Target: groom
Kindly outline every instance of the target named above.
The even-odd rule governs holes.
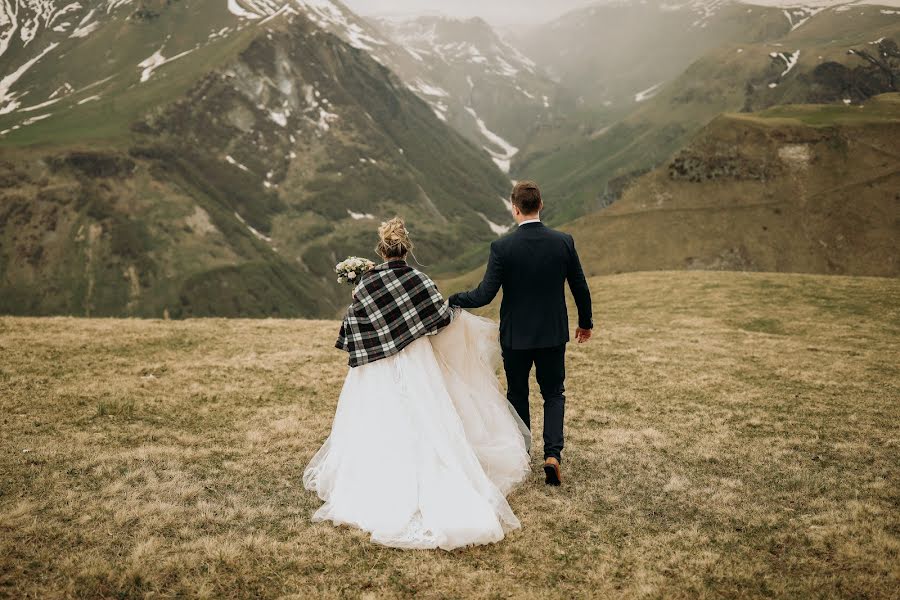
[[[530,429],[529,380],[532,366],[536,367],[536,376],[544,401],[544,467],[547,485],[560,485],[560,464],[563,445],[565,350],[569,337],[564,285],[567,281],[578,309],[578,326],[574,334],[579,343],[588,342],[593,329],[591,297],[572,236],[546,227],[539,221],[543,205],[540,189],[534,181],[523,181],[516,184],[511,195],[512,211],[518,226],[516,232],[492,242],[486,273],[476,290],[451,295],[448,304],[465,308],[477,308],[489,304],[502,287],[503,295],[500,311],[500,340],[508,386],[507,398]]]

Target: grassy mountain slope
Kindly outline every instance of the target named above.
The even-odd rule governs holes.
[[[5,182],[0,195],[0,311],[21,314],[159,315],[184,316],[333,315],[348,293],[334,282],[330,267],[346,253],[371,254],[378,218],[398,213],[406,216],[418,243],[417,255],[425,262],[448,258],[474,244],[495,238],[490,224],[509,218],[497,198],[508,192],[508,180],[485,153],[440,121],[426,104],[366,53],[325,30],[298,7],[264,19],[237,19],[218,1],[162,4],[156,17],[110,19],[57,58],[36,63],[16,84],[33,100],[44,99],[69,79],[76,82],[45,118],[31,121],[25,105],[0,117],[0,174]],[[224,14],[232,29],[196,45],[200,21]],[[164,40],[164,57],[183,56],[147,71],[138,64]],[[100,53],[103,70],[82,75],[66,66],[87,64]]]
[[[601,135],[614,124],[633,112],[705,53],[726,44],[759,42],[784,36],[791,28],[780,9],[745,5],[732,2],[695,2],[673,3],[651,0],[647,2],[604,2],[576,10],[517,38],[518,45],[559,81],[563,90],[553,119],[539,123],[528,140],[522,144],[522,151],[516,163],[516,172],[526,173],[560,151]]]
[[[782,37],[759,43],[729,43],[708,52],[668,84],[664,84],[624,119],[562,139],[543,133],[535,137],[538,145],[542,139],[556,139],[555,145],[526,157],[516,167],[516,176],[535,178],[543,183],[552,202],[547,216],[558,224],[612,203],[632,179],[664,162],[708,122],[723,112],[758,110],[783,103],[860,102],[873,95],[896,89],[882,69],[847,51],[865,49],[879,53],[870,42],[881,39],[884,50],[894,48],[900,37],[900,18],[876,6],[862,6],[849,11],[827,8]],[[900,65],[894,57],[883,60],[900,74]]]
[[[777,107],[757,113],[724,115],[712,121],[690,143],[663,166],[636,181],[616,204],[564,227],[575,235],[587,270],[591,273],[668,269],[693,269],[777,271],[889,276],[900,276],[900,223],[897,211],[900,186],[900,94],[887,94],[870,99],[862,106],[805,105]]]

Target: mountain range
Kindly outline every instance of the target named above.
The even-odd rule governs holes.
[[[0,310],[20,313],[158,316],[331,315],[349,293],[335,283],[331,266],[347,253],[368,253],[374,245],[378,218],[403,213],[418,241],[417,257],[426,263],[449,256],[475,242],[492,240],[511,220],[501,200],[508,192],[508,180],[487,153],[448,126],[431,108],[364,48],[371,42],[339,3],[298,1],[281,5],[200,0],[101,4],[83,13],[61,7],[53,15],[38,15],[45,27],[7,43],[4,64],[18,65],[2,82],[0,166],[5,181],[0,202],[0,263],[3,267]],[[18,31],[30,30],[31,17],[19,15]]]
[[[539,28],[498,34],[484,20],[437,17],[362,19],[337,0],[104,0],[81,2],[0,0],[0,313],[108,316],[334,316],[350,291],[336,283],[331,266],[349,254],[371,255],[378,220],[404,214],[417,243],[415,259],[446,276],[478,265],[487,244],[511,226],[507,200],[511,179],[538,178],[548,200],[547,221],[577,232],[592,273],[659,268],[733,268],[895,275],[896,218],[890,218],[897,163],[895,93],[900,72],[900,11],[896,7],[822,2],[761,6],[716,0],[607,2],[573,12]]]
[[[521,145],[525,144],[533,132],[534,124],[548,120],[562,91],[534,62],[505,41],[482,19],[457,20],[438,17],[424,17],[405,21],[382,19],[376,21],[383,32],[407,53],[401,59],[393,58],[388,63],[410,86],[433,106],[437,115],[473,141],[486,149],[501,169],[508,173]]]

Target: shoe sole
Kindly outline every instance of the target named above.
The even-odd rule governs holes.
[[[544,469],[546,477],[545,482],[548,485],[557,486],[561,486],[561,480],[560,475],[558,470],[555,466],[549,465],[545,465]]]

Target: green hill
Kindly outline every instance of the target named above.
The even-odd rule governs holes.
[[[900,276],[900,223],[896,209],[900,198],[900,156],[896,140],[900,139],[900,94],[887,94],[870,99],[863,105],[804,105],[776,107],[757,113],[724,115],[716,118],[666,164],[635,181],[616,204],[565,226],[575,236],[587,270],[595,274],[658,269],[696,269],[770,271],[889,276]]]

